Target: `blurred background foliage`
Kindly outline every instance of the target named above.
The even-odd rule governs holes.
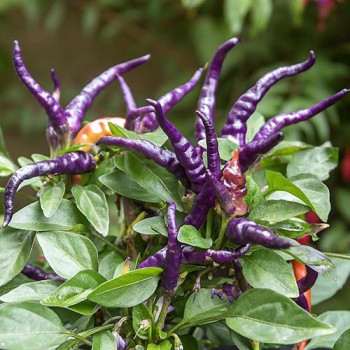
[[[21,155],[29,156],[33,153],[48,153],[45,137],[46,116],[16,76],[11,61],[11,46],[14,39],[19,40],[27,67],[36,80],[46,89],[51,92],[50,69],[54,67],[61,81],[63,104],[67,103],[95,76],[116,63],[149,53],[153,54],[151,61],[125,76],[139,104],[144,104],[145,98],[157,98],[170,89],[188,80],[195,70],[209,61],[216,48],[231,36],[238,35],[242,42],[227,56],[219,85],[216,116],[218,127],[222,124],[227,113],[234,101],[264,73],[279,66],[304,61],[312,48],[317,54],[317,62],[311,70],[296,77],[280,81],[268,94],[257,110],[267,118],[280,113],[306,108],[350,84],[350,36],[348,27],[350,18],[350,2],[343,0],[170,0],[0,0],[0,97],[1,123],[9,151],[14,159]],[[337,105],[307,122],[286,129],[286,139],[298,139],[318,146],[330,139],[333,145],[339,148],[340,167],[334,172],[327,184],[331,189],[333,206],[330,228],[323,233],[319,245],[322,250],[343,253],[350,252],[350,209],[350,152],[344,152],[350,145],[350,99],[348,95]],[[100,94],[86,117],[90,120],[105,116],[122,116],[125,110],[118,84],[114,83]],[[193,134],[194,114],[199,88],[186,98],[170,115],[175,124],[190,138]],[[345,288],[331,299],[316,306],[315,312],[331,309],[350,309],[350,301]],[[350,264],[345,264],[341,269],[343,276],[349,276]]]

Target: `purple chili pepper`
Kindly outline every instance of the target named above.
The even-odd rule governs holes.
[[[310,56],[308,60],[298,64],[290,66],[281,67],[266,74],[251,88],[247,92],[240,96],[231,109],[228,115],[227,120],[222,130],[221,136],[230,138],[234,142],[242,147],[245,145],[245,139],[247,127],[246,126],[246,122],[250,116],[254,113],[258,104],[271,87],[284,78],[293,76],[305,71],[312,67],[315,62],[315,55],[313,51],[310,51]]]
[[[126,107],[127,113],[137,108],[137,106],[131,91],[129,87],[124,79],[120,74],[116,74],[116,76],[119,82],[122,92],[124,100]]]
[[[152,267],[164,267],[165,258],[166,258],[167,247],[164,247],[161,249],[151,256],[150,256],[139,265],[139,268]]]
[[[110,145],[115,146],[122,147],[139,152],[145,155],[146,157],[151,159],[171,173],[183,184],[185,188],[190,188],[190,183],[187,177],[185,170],[178,161],[174,153],[168,150],[164,150],[151,142],[147,140],[128,139],[120,137],[109,136],[105,136],[97,141],[96,145]]]
[[[283,140],[284,136],[282,132],[277,132],[263,139],[256,141],[250,141],[239,150],[239,161],[240,167],[242,172],[246,172],[249,168],[260,160],[261,156],[267,153],[279,143]]]
[[[214,127],[211,121],[200,111],[196,111],[197,116],[201,119],[205,129],[206,137],[207,151],[208,165],[208,169],[214,177],[218,179],[221,175],[220,166],[221,165],[220,161],[220,157],[218,148],[218,144],[217,135],[215,131]]]
[[[26,165],[15,172],[10,178],[5,188],[4,199],[5,212],[4,217],[3,227],[7,226],[11,220],[13,213],[14,196],[18,188],[23,181],[38,176],[44,176],[52,174],[70,174],[70,175],[87,173],[95,169],[96,163],[94,159],[90,154],[82,151],[75,152],[64,154],[52,160],[48,160]]]
[[[244,217],[240,217],[231,220],[228,225],[227,229],[227,233],[229,240],[236,244],[244,244],[249,243],[260,244],[264,246],[269,248],[280,249],[284,249],[290,247],[291,243],[287,240],[276,235],[275,233],[268,229],[259,225],[253,221],[250,220]]]
[[[314,270],[310,267],[307,265],[305,265],[306,269],[306,273],[307,272],[305,276],[297,281],[298,288],[299,290],[299,294],[302,294],[312,288],[316,281],[318,277],[318,272]]]
[[[64,278],[54,273],[49,273],[40,268],[40,267],[28,264],[27,263],[21,272],[23,274],[31,279],[38,281],[43,280],[50,280],[67,281]]]
[[[32,93],[35,98],[45,110],[48,116],[49,120],[49,125],[52,125],[56,132],[60,134],[68,132],[67,125],[67,120],[63,109],[58,101],[48,92],[43,89],[34,79],[30,74],[26,68],[23,61],[18,41],[14,41],[13,48],[13,61],[15,69],[20,79],[28,89]]]
[[[281,114],[274,117],[268,120],[260,129],[254,137],[253,141],[258,141],[266,138],[278,132],[283,128],[289,125],[298,123],[309,119],[334,104],[350,91],[350,89],[343,89],[337,93],[312,106],[309,108],[286,114]]]
[[[191,189],[196,193],[200,192],[203,187],[205,180],[205,168],[200,154],[169,120],[166,118],[161,105],[157,102],[153,100],[148,99],[146,101],[154,107],[158,123],[168,137],[174,149],[174,151],[179,162],[185,169],[187,175],[192,185]]]
[[[220,46],[217,50],[213,57],[208,70],[202,89],[199,99],[197,109],[205,115],[207,115],[212,124],[214,121],[214,112],[216,105],[216,92],[223,62],[228,52],[239,42],[239,38],[232,38]],[[205,139],[205,133],[203,125],[201,120],[197,118],[195,126],[195,133],[197,140]]]
[[[121,75],[133,69],[146,62],[150,58],[150,54],[145,56],[119,64],[107,70],[94,79],[88,84],[83,89],[65,108],[65,114],[69,123],[70,129],[73,134],[81,128],[81,124],[86,112],[91,106],[96,96],[105,88],[117,78],[117,75]]]
[[[164,290],[169,296],[173,296],[178,283],[178,279],[180,272],[180,267],[182,256],[182,251],[180,243],[177,241],[178,229],[176,223],[176,218],[175,214],[176,210],[176,204],[173,202],[168,202],[168,211],[167,215],[168,219],[168,240],[167,249],[164,267],[161,285]]]
[[[54,89],[52,95],[56,100],[57,101],[59,102],[60,98],[60,82],[56,74],[54,69],[51,69],[51,78],[53,82],[54,86]]]
[[[295,299],[295,302],[302,308],[308,312],[310,312],[310,310],[308,302],[306,297],[305,294],[301,294],[298,298]]]

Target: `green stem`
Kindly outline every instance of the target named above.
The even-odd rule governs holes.
[[[350,260],[350,255],[335,253],[328,252],[324,252],[324,253],[326,256],[334,258],[338,258],[346,260]]]
[[[226,217],[222,217],[221,227],[220,230],[217,241],[216,240],[215,248],[213,249],[217,250],[221,249],[222,245],[222,242],[225,236],[226,229],[229,222],[229,219]]]
[[[252,350],[260,350],[260,343],[257,341],[252,340]]]
[[[211,238],[212,231],[213,217],[213,209],[210,209],[210,210],[207,217],[206,230],[206,239]]]
[[[157,325],[158,329],[162,329],[166,318],[169,306],[170,306],[171,298],[169,295],[165,294],[163,294],[163,300],[162,307],[158,320]]]
[[[107,239],[101,235],[97,233],[92,230],[91,232],[93,236],[100,240],[113,250],[124,257],[127,257],[127,253],[122,249],[115,245]]]
[[[74,338],[77,339],[85,344],[89,346],[92,346],[93,345],[91,341],[88,340],[83,336],[74,332],[69,332],[65,333],[68,334]]]
[[[79,333],[79,337],[80,336],[85,338],[97,333],[98,333],[105,330],[109,330],[113,328],[114,326],[113,324],[109,324],[107,325],[106,325],[94,328],[85,332]],[[76,334],[75,332],[74,334]]]

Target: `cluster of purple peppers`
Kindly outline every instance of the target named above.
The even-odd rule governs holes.
[[[112,67],[90,82],[64,109],[59,102],[60,84],[53,70],[54,91],[52,94],[42,89],[25,68],[18,43],[14,43],[13,57],[15,68],[21,80],[43,107],[48,117],[47,138],[53,155],[69,146],[74,136],[81,127],[83,119],[98,93],[117,78],[122,90],[127,110],[125,127],[138,133],[151,132],[160,127],[168,137],[174,151],[165,150],[146,140],[136,140],[110,136],[102,137],[96,144],[121,147],[142,153],[176,176],[188,192],[196,195],[192,209],[183,221],[181,225],[191,225],[198,229],[205,221],[210,209],[219,203],[221,210],[229,221],[226,230],[227,238],[233,243],[240,246],[234,250],[199,250],[179,243],[177,239],[178,229],[175,218],[176,207],[174,202],[168,202],[168,245],[141,263],[139,268],[155,266],[163,267],[162,286],[167,295],[172,296],[177,286],[181,264],[213,262],[220,264],[233,264],[239,271],[238,259],[249,250],[251,244],[259,244],[270,248],[281,249],[290,247],[290,241],[280,237],[270,230],[257,224],[243,216],[247,211],[243,198],[246,194],[244,173],[283,139],[282,128],[309,119],[341,99],[350,90],[344,89],[307,109],[291,113],[278,115],[268,120],[255,135],[252,141],[246,143],[247,121],[269,89],[281,79],[296,75],[309,69],[316,62],[313,51],[305,62],[280,68],[266,74],[236,101],[229,112],[221,133],[221,137],[230,139],[241,147],[234,158],[222,171],[218,149],[218,140],[214,125],[214,115],[218,82],[223,62],[227,53],[240,41],[236,37],[222,44],[216,52],[209,66],[201,91],[196,112],[195,135],[198,141],[205,140],[208,163],[206,168],[202,155],[205,149],[199,145],[193,146],[166,117],[167,112],[195,87],[201,77],[202,69],[198,70],[189,82],[169,92],[157,100],[147,99],[148,106],[137,107],[131,92],[122,75],[148,60],[150,56],[144,56]],[[5,211],[4,228],[10,223],[13,213],[14,195],[22,181],[37,176],[44,176],[50,174],[80,174],[93,171],[97,164],[89,153],[79,151],[64,154],[48,161],[43,161],[25,166],[14,173],[6,186],[4,199]],[[229,284],[224,288],[229,299],[236,298],[239,294]],[[313,273],[304,281],[299,281],[301,290],[308,290],[303,284],[312,285]]]

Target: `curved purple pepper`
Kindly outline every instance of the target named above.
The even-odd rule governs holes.
[[[14,196],[18,188],[23,181],[38,176],[44,176],[52,174],[70,174],[70,175],[87,173],[93,170],[96,165],[94,158],[88,153],[81,151],[64,154],[52,160],[48,160],[26,165],[15,172],[10,178],[5,188],[4,199],[5,212],[4,217],[3,227],[7,226],[11,220],[13,213]]]
[[[174,151],[179,162],[185,169],[187,176],[192,184],[191,189],[196,193],[200,192],[203,187],[205,180],[205,168],[200,154],[169,120],[165,116],[161,104],[151,99],[147,99],[147,102],[154,107],[157,120],[160,126],[169,139],[174,149]]]
[[[273,85],[274,85],[279,81],[284,78],[293,76],[305,71],[312,67],[316,59],[314,52],[310,50],[310,55],[309,59],[301,63],[290,66],[281,67],[266,74],[251,88],[247,92],[240,96],[238,100],[235,102],[228,115],[227,120],[222,130],[221,136],[230,138],[230,139],[241,147],[245,145],[245,137],[247,128],[246,126],[246,122],[250,116],[254,113],[258,104]]]
[[[223,290],[219,290],[214,288],[212,290],[212,297],[213,299],[216,294],[222,301],[226,296],[226,298],[229,303],[233,303],[233,301],[238,299],[238,298],[242,293],[242,291],[237,290],[237,289],[234,285],[226,283],[224,283],[222,289]]]
[[[119,64],[110,68],[95,78],[88,84],[83,89],[65,108],[65,113],[72,133],[76,132],[81,128],[81,124],[86,112],[91,106],[96,96],[107,86],[117,78],[117,74],[121,75],[133,69],[146,62],[150,58],[150,54],[145,56]]]
[[[165,246],[154,254],[150,256],[141,263],[138,268],[153,267],[159,267],[163,268],[166,256],[167,251],[167,247]]]
[[[260,129],[254,137],[253,141],[258,141],[266,138],[278,132],[283,128],[289,125],[295,124],[309,119],[336,103],[339,100],[347,93],[350,91],[350,89],[343,89],[337,93],[310,107],[309,108],[290,113],[278,115],[268,120]]]
[[[110,145],[115,146],[122,147],[139,152],[145,155],[146,157],[151,159],[171,173],[183,184],[185,188],[190,188],[190,183],[188,179],[184,168],[180,164],[176,158],[175,154],[169,150],[165,150],[155,145],[151,142],[147,140],[128,139],[120,137],[106,136],[98,140],[97,145]]]
[[[240,167],[242,172],[247,172],[248,168],[258,161],[261,157],[263,155],[267,153],[285,138],[282,132],[278,132],[263,139],[256,141],[251,141],[249,142],[239,150],[239,161]]]
[[[34,79],[30,74],[26,68],[23,61],[20,48],[18,41],[14,41],[13,48],[13,61],[15,69],[20,79],[32,94],[39,103],[45,110],[48,116],[49,120],[49,124],[52,125],[56,132],[59,132],[60,134],[68,132],[67,125],[67,119],[65,115],[64,111],[59,102],[48,92],[43,89]]]
[[[318,277],[318,272],[314,270],[310,267],[307,265],[305,265],[306,269],[306,275],[302,278],[297,281],[298,288],[299,292],[299,294],[302,294],[312,288],[316,281]]]
[[[180,243],[177,240],[178,233],[178,229],[176,223],[176,218],[175,214],[176,210],[176,204],[173,202],[168,202],[169,207],[168,208],[167,216],[168,220],[168,241],[166,254],[161,284],[166,294],[173,296],[178,283],[178,279],[180,272],[180,267],[182,256],[182,251]]]
[[[67,281],[64,278],[54,273],[49,273],[40,268],[40,267],[28,264],[27,263],[21,272],[23,274],[29,278],[37,281],[46,280],[50,280]]]
[[[116,74],[117,79],[118,79],[123,96],[124,102],[126,106],[127,113],[137,108],[137,106],[133,96],[130,88],[127,84],[125,80],[120,74]],[[126,119],[126,124],[127,122],[127,117]]]
[[[57,101],[59,102],[60,98],[60,83],[59,79],[56,74],[54,69],[51,69],[51,78],[53,82],[54,87],[52,95],[56,100]]]
[[[243,217],[232,219],[229,223],[227,229],[227,235],[230,241],[236,244],[245,244],[249,243],[260,244],[264,246],[269,248],[280,249],[284,249],[290,247],[291,243],[287,240],[278,236],[270,230],[259,225],[253,221]]]
[[[218,84],[219,77],[221,72],[223,62],[228,52],[239,42],[239,38],[231,38],[231,39],[222,44],[217,50],[213,57],[208,70],[201,92],[198,103],[197,109],[205,115],[207,115],[212,123],[214,122],[214,112],[216,105],[216,92]],[[205,139],[205,133],[203,125],[200,119],[197,117],[195,127],[195,133],[197,140]]]
[[[197,116],[201,119],[205,129],[206,137],[207,151],[208,165],[208,169],[211,173],[211,174],[217,178],[221,177],[221,165],[219,152],[218,148],[218,144],[217,135],[215,131],[214,127],[211,121],[200,111],[196,111]]]

